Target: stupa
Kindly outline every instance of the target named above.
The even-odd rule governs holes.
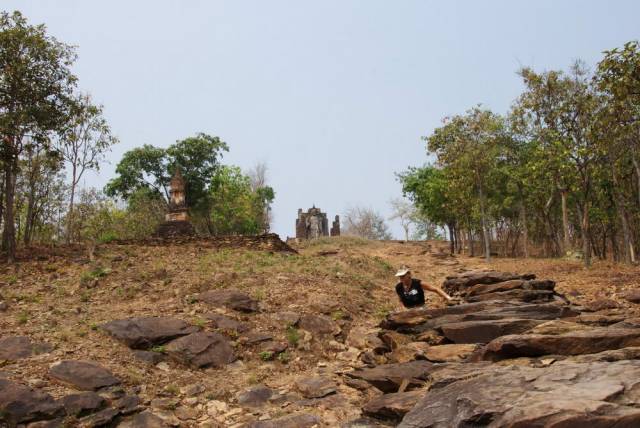
[[[165,222],[159,225],[156,235],[164,238],[168,238],[176,236],[191,236],[195,234],[195,230],[193,226],[189,221],[188,208],[186,201],[185,185],[185,181],[179,168],[177,168],[170,182],[170,198],[168,206],[169,210],[165,216]]]

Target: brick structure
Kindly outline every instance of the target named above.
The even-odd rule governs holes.
[[[168,238],[175,236],[190,236],[195,234],[195,230],[189,220],[188,209],[186,202],[185,181],[181,173],[180,169],[177,169],[170,183],[170,198],[168,206],[169,210],[165,217],[165,222],[160,225],[156,233],[159,237]]]
[[[337,215],[330,230],[327,215],[314,206],[304,213],[302,209],[298,209],[298,217],[296,220],[296,239],[316,239],[323,236],[339,236],[340,232],[339,219]]]

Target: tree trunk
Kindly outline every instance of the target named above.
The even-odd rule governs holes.
[[[583,243],[583,258],[585,267],[591,266],[591,251],[590,228],[589,209],[589,205],[586,200],[583,205],[581,226],[581,230]]]
[[[15,183],[16,160],[13,156],[10,159],[6,160],[5,167],[5,201],[4,220],[3,243],[3,248],[7,254],[7,263],[12,263],[15,261],[16,251],[16,239],[15,234],[14,211]]]
[[[613,184],[612,189],[615,207],[622,227],[623,237],[623,251],[625,263],[634,263],[635,259],[633,237],[629,224],[627,210],[622,196],[618,189],[619,189],[619,179],[614,167],[612,164],[612,178]]]
[[[469,255],[470,257],[474,257],[475,256],[474,252],[473,239],[472,232],[471,228],[469,228],[468,233],[468,239]]]
[[[491,257],[490,250],[491,250],[490,239],[487,223],[486,217],[484,196],[482,186],[478,187],[480,205],[481,223],[481,228],[482,226],[484,245],[485,259],[488,263]]]
[[[565,188],[560,191],[561,199],[562,214],[563,230],[563,252],[565,253],[570,250],[572,246],[570,241],[569,230],[569,224],[567,204],[567,198],[568,192]]]
[[[637,188],[638,194],[637,193],[638,198],[638,202],[640,205],[640,165],[637,159],[635,150],[632,150],[631,155],[632,160],[635,172],[638,189]]]
[[[74,203],[75,191],[77,183],[77,177],[76,179],[77,172],[77,168],[74,162],[72,169],[72,177],[70,193],[70,197],[69,208],[67,216],[67,243],[71,243],[73,231],[75,224],[73,215]]]
[[[455,251],[454,244],[455,246],[454,237],[453,227],[451,224],[447,224],[447,227],[449,231],[450,241],[450,251],[451,255],[453,255]]]
[[[523,255],[524,259],[529,257],[528,248],[528,235],[527,220],[526,209],[524,204],[521,200],[520,205],[520,220],[522,224],[522,235],[523,241],[522,245]]]

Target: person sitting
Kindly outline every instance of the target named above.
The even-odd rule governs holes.
[[[419,279],[412,278],[410,269],[406,266],[402,266],[395,275],[401,280],[395,287],[397,293],[401,303],[406,308],[414,308],[423,306],[425,303],[425,298],[424,291],[434,292],[450,303],[453,299],[441,289],[437,287],[422,283]]]

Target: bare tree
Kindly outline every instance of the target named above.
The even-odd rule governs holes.
[[[246,172],[250,180],[252,191],[258,195],[263,195],[258,199],[262,202],[260,204],[262,211],[261,228],[264,233],[269,232],[273,219],[273,215],[271,207],[271,202],[273,199],[274,194],[272,188],[268,186],[268,165],[264,162],[258,162]]]
[[[361,207],[350,207],[343,216],[344,229],[343,227],[343,234],[361,237],[366,239],[381,240],[386,240],[391,239],[391,235],[386,224],[383,216],[371,208]]]
[[[67,240],[71,239],[73,226],[71,222],[73,218],[74,200],[77,186],[86,170],[99,170],[99,164],[103,159],[105,153],[119,140],[111,134],[111,130],[103,115],[103,107],[94,105],[89,94],[79,94],[77,101],[77,107],[73,114],[70,126],[66,128],[60,137],[58,147],[64,161],[70,165],[71,177],[68,217],[69,221],[67,235]]]
[[[265,162],[257,162],[247,173],[251,181],[251,186],[253,191],[266,186],[268,181],[268,177],[267,173],[269,168]]]
[[[396,198],[389,201],[393,211],[392,215],[388,220],[394,220],[398,219],[403,227],[405,234],[405,241],[409,241],[409,235],[410,225],[414,223],[414,219],[416,214],[416,210],[414,205],[410,202],[400,198]]]

